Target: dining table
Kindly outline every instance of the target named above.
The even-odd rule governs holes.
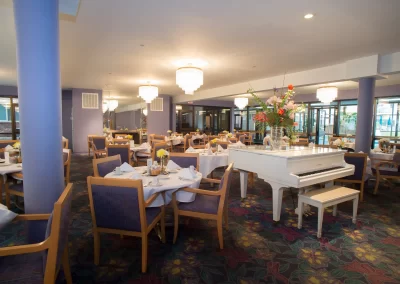
[[[177,137],[169,136],[171,137],[166,137],[165,140],[170,147],[172,143],[172,146],[174,146],[182,144],[184,142],[184,138],[181,136],[175,136]]]
[[[200,172],[196,172],[196,177],[191,179],[182,179],[179,173],[181,170],[169,171],[167,175],[161,174],[156,177],[147,175],[147,167],[143,166],[144,167],[133,167],[134,170],[129,172],[122,172],[118,174],[114,171],[107,174],[104,178],[127,179],[137,179],[139,175],[143,183],[144,200],[147,200],[152,195],[158,192],[163,192],[165,196],[159,195],[150,205],[150,207],[158,207],[169,204],[172,199],[172,194],[179,189],[187,187],[194,188],[199,188],[199,186],[203,176]],[[182,202],[192,202],[195,200],[196,194],[194,193],[182,191],[178,191],[176,194],[177,201]],[[155,184],[157,177],[159,182],[160,183]]]
[[[394,157],[394,153],[388,153],[380,152],[375,150],[371,150],[369,156],[371,160],[371,168],[375,168],[377,164],[386,160],[388,161],[392,161]],[[399,170],[395,167],[387,165],[388,166],[383,166],[380,168],[390,171],[395,171]]]
[[[224,149],[223,151],[210,154],[208,154],[208,150],[206,149],[195,149],[192,151],[187,151],[187,153],[199,153],[199,172],[205,177],[206,177],[213,171],[217,168],[219,167],[223,167],[228,166],[229,149]]]

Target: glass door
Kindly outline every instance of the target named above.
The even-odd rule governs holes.
[[[310,135],[312,141],[313,139],[315,143],[319,145],[328,145],[329,143],[330,137],[335,136],[337,132],[337,106],[322,106],[315,105],[311,106],[310,115],[311,119],[310,120],[310,128],[311,130]]]
[[[12,122],[11,120],[12,132],[12,138],[13,140],[20,139],[20,135],[19,116],[19,105],[17,104],[12,104],[11,109],[11,114]]]

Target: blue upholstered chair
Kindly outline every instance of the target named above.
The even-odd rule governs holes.
[[[60,267],[62,266],[67,283],[72,283],[72,279],[70,270],[68,252],[68,231],[70,220],[70,214],[72,195],[72,184],[68,184],[56,203],[52,214],[30,214],[17,216],[15,220],[31,221],[48,220],[46,233],[42,242],[38,243],[0,248],[0,283],[47,283],[55,283]]]
[[[113,156],[120,155],[121,161],[121,163],[127,162],[125,163],[131,164],[131,160],[130,145],[108,145],[107,148],[107,155],[108,157]]]
[[[165,235],[164,206],[158,207],[149,207],[152,202],[158,197],[160,193],[156,193],[144,201],[143,185],[141,180],[123,180],[88,177],[87,180],[92,219],[94,240],[94,261],[97,266],[100,261],[100,233],[108,233],[140,237],[142,238],[142,272],[146,273],[147,267],[148,234],[155,226],[159,221],[161,224],[162,241],[165,242]]]
[[[360,201],[363,201],[364,187],[364,186],[366,179],[367,154],[363,153],[345,153],[345,154],[344,158],[346,163],[351,164],[355,166],[355,171],[353,175],[344,177],[340,179],[335,180],[335,181],[343,183],[359,184],[360,186]]]
[[[384,179],[390,180],[391,179],[400,180],[400,153],[398,152],[396,153],[395,153],[392,161],[385,160],[381,160],[377,161],[377,158],[374,162],[378,162],[374,168],[372,168],[373,173],[376,177],[376,182],[374,190],[374,194],[377,194],[379,186],[379,184],[383,178]],[[384,167],[389,167],[387,166],[394,168],[389,170]]]
[[[160,161],[160,160],[157,156],[157,154],[156,154],[158,150],[163,149],[168,150],[169,147],[166,142],[161,142],[159,143],[154,143],[152,147],[152,152],[151,157],[153,161],[161,162]]]
[[[228,228],[228,197],[232,174],[233,163],[231,163],[226,170],[221,180],[204,179],[205,181],[210,182],[219,183],[219,189],[216,191],[205,190],[193,188],[184,188],[179,190],[196,193],[195,201],[191,202],[184,202],[178,203],[176,199],[176,192],[173,193],[172,200],[172,204],[174,208],[174,238],[173,242],[175,243],[176,241],[178,230],[179,216],[185,216],[213,220],[217,220],[217,229],[220,248],[223,249],[223,243],[222,224],[224,219],[226,228]]]
[[[169,160],[171,160],[174,162],[182,168],[189,168],[192,164],[198,171],[199,169],[199,154],[197,153],[170,153],[169,158]]]
[[[106,137],[102,136],[92,136],[91,139],[92,149],[93,147],[94,158],[100,158],[104,156],[106,156]]]
[[[97,159],[93,159],[93,166],[94,176],[97,177],[103,177],[114,170],[117,167],[121,166],[121,159],[119,155],[115,155],[117,156],[113,156],[104,158]]]

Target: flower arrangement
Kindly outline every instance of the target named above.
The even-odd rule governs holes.
[[[225,136],[228,138],[232,138],[233,136],[233,134],[231,133],[229,133]]]
[[[170,134],[172,133],[172,130],[168,130],[167,133]]]
[[[227,134],[230,133],[226,130],[222,131],[223,134]]]
[[[133,138],[133,136],[131,135],[126,135],[125,138],[126,139],[132,140]]]
[[[200,130],[198,129],[196,129],[196,132],[200,132]]]
[[[128,131],[128,128],[123,129],[126,131]]]
[[[13,148],[16,149],[20,149],[20,142],[16,142],[13,144]]]
[[[344,140],[343,142],[341,139],[336,139],[332,144],[338,147],[339,148],[341,148],[345,146]]]
[[[238,130],[234,129],[233,128],[233,132],[236,132]]]
[[[164,149],[159,149],[156,154],[158,158],[163,158],[167,156],[169,156],[169,152]]]
[[[260,111],[254,115],[253,120],[257,123],[266,124],[270,126],[287,127],[292,127],[294,123],[294,117],[295,113],[300,111],[304,108],[302,106],[295,104],[292,98],[295,94],[294,88],[292,84],[288,85],[288,89],[284,94],[283,91],[279,97],[278,94],[278,90],[274,88],[274,95],[264,102],[256,95],[252,89],[248,89],[248,93],[252,95],[258,104],[262,107],[262,111]]]
[[[379,140],[378,143],[380,149],[382,150],[386,148],[389,148],[390,146],[390,140],[387,138],[383,138]]]

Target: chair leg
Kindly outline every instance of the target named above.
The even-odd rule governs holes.
[[[3,199],[3,182],[1,178],[0,179],[0,204],[3,204],[2,197]]]
[[[379,185],[380,181],[380,177],[378,174],[376,177],[376,182],[373,194],[376,195],[378,192]]]
[[[223,249],[223,233],[222,222],[222,218],[217,220],[217,227],[218,237],[219,241],[220,249]]]
[[[364,187],[365,183],[363,180],[362,183],[360,185],[360,201],[363,202],[364,191]]]
[[[147,234],[143,235],[142,236],[142,273],[145,273],[147,269],[147,264],[148,246],[148,238]]]
[[[67,284],[73,284],[72,279],[70,267],[69,261],[68,244],[66,244],[62,258],[62,264],[65,277]]]
[[[174,208],[174,231],[173,244],[175,244],[177,238],[179,222],[179,216],[178,212],[176,208]]]
[[[5,188],[6,201],[6,205],[8,209],[12,208],[10,206],[10,194],[8,190],[8,184],[6,184],[5,186],[6,190]]]
[[[321,238],[322,232],[323,217],[324,211],[324,206],[323,208],[322,206],[318,208],[318,226],[317,237],[320,238]]]
[[[161,232],[162,244],[163,242],[165,245],[166,240],[165,233],[165,206],[162,206],[162,212],[160,224],[161,226]]]
[[[225,227],[228,231],[229,228],[228,219],[228,205],[226,205],[224,211],[224,219]]]
[[[94,261],[95,265],[99,265],[100,255],[100,234],[97,232],[93,232],[94,240]]]
[[[336,216],[337,214],[337,205],[334,205],[333,208],[333,216]]]

